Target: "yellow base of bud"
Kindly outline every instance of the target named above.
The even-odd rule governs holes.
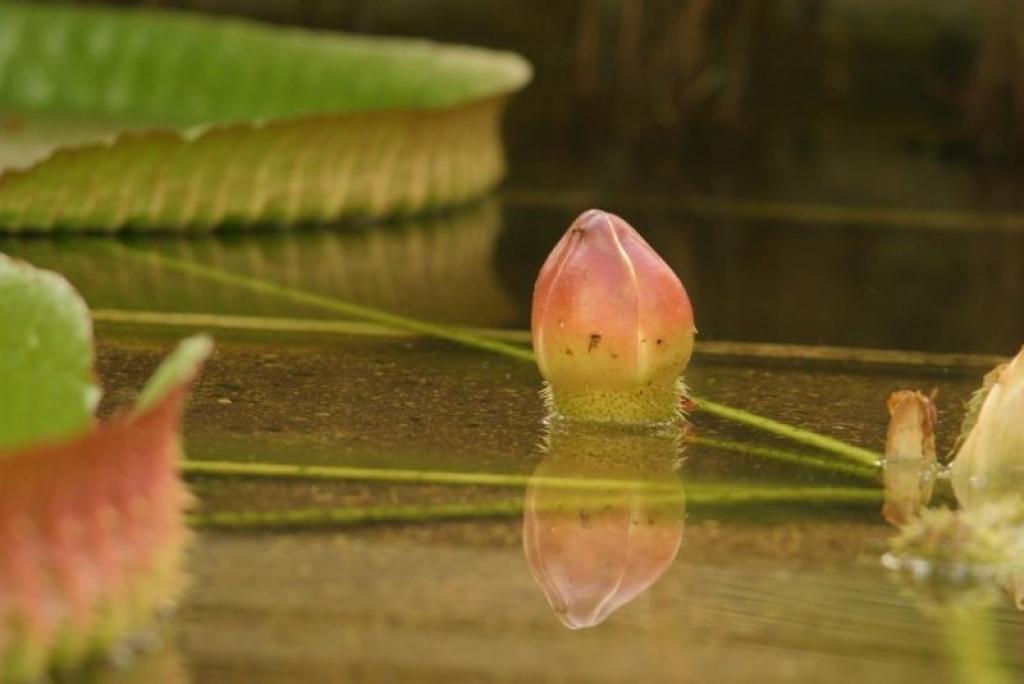
[[[667,425],[683,418],[682,401],[686,394],[686,389],[681,379],[667,384],[651,385],[628,390],[580,389],[567,390],[545,383],[542,394],[551,417],[569,421],[595,423],[609,423],[629,425]]]

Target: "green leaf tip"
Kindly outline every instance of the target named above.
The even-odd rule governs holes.
[[[0,254],[0,385],[3,389],[3,409],[0,413],[0,452],[38,441],[57,439],[85,429],[90,422],[101,393],[92,376],[93,347],[91,318],[86,303],[67,280],[61,276]]]
[[[91,316],[86,302],[66,279],[58,274],[0,254],[0,386],[3,390],[3,409],[0,413],[0,455],[42,442],[52,442],[84,432],[90,426],[100,395],[100,389],[93,377],[93,334]],[[142,412],[154,406],[175,388],[189,381],[212,352],[213,342],[207,335],[197,335],[181,342],[172,354],[164,360],[140,394],[136,412]]]
[[[181,341],[176,349],[161,363],[141,392],[136,405],[136,412],[142,412],[156,405],[172,390],[190,381],[197,374],[200,367],[213,352],[213,340],[207,335],[197,335]]]

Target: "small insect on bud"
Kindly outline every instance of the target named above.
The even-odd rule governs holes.
[[[639,424],[668,422],[679,416],[682,394],[681,375],[691,356],[695,331],[691,302],[678,276],[623,218],[594,208],[580,215],[555,247],[542,267],[535,285],[532,314],[533,345],[540,370],[547,383],[546,395],[554,415],[574,420]]]

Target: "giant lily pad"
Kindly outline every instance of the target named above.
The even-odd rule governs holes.
[[[354,217],[375,218],[415,213],[468,200],[498,183],[504,171],[499,122],[505,99],[529,80],[531,67],[515,54],[415,40],[381,39],[268,27],[247,21],[209,18],[169,12],[16,4],[0,1],[0,228],[8,231],[158,229],[206,230],[227,224],[292,223]]]
[[[204,336],[186,340],[162,365],[142,393],[137,408],[101,425],[93,424],[90,411],[96,393],[86,374],[93,351],[88,315],[80,298],[61,277],[4,258],[0,260],[0,332],[0,386],[4,387],[4,420],[0,424],[0,605],[0,682],[37,681],[46,671],[65,670],[100,653],[146,625],[156,608],[174,598],[182,586],[182,559],[188,536],[183,513],[189,496],[177,472],[180,449],[179,423],[186,390],[212,346]]]

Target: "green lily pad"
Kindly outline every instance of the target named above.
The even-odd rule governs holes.
[[[55,439],[86,429],[99,397],[99,390],[92,380],[92,324],[86,304],[65,279],[58,275],[0,255],[0,385],[3,395],[0,417],[0,451],[38,441]]]
[[[499,122],[506,98],[530,80],[530,66],[515,54],[415,40],[381,39],[268,27],[246,21],[164,12],[19,4],[0,1],[0,229],[7,231],[157,229],[207,230],[227,224],[296,223],[347,218],[378,218],[416,213],[469,200],[495,185],[505,172]]]

